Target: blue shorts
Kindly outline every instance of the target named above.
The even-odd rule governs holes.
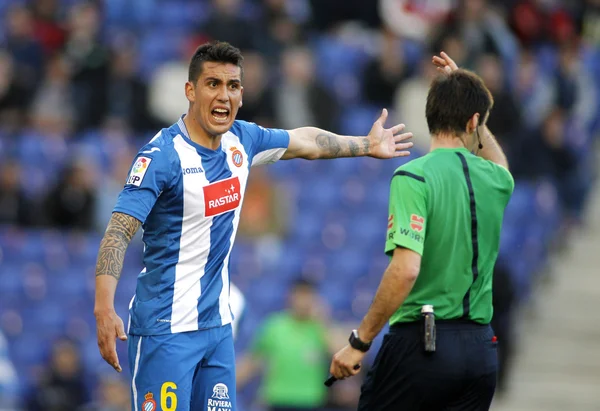
[[[226,326],[197,331],[153,336],[130,336],[128,341],[129,363],[132,374],[132,411],[182,411],[197,410],[220,411],[236,411],[235,360],[231,324]]]

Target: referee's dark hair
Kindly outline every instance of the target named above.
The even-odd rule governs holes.
[[[196,50],[193,55],[189,66],[188,79],[191,83],[195,84],[202,73],[204,62],[229,63],[240,67],[242,78],[243,76],[243,57],[241,51],[237,48],[226,42],[215,41],[202,44]]]
[[[437,134],[441,132],[463,134],[467,123],[475,113],[480,113],[480,123],[493,105],[493,97],[481,78],[474,73],[463,69],[459,69],[449,74],[440,75],[433,80],[428,93],[426,105],[426,117],[430,134]]]

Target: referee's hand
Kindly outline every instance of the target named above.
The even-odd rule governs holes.
[[[116,349],[116,337],[122,341],[127,340],[127,336],[124,330],[124,323],[114,310],[109,310],[105,312],[95,312],[95,314],[97,325],[97,332],[98,344],[102,358],[118,372],[122,371],[119,361]]]
[[[354,369],[357,364],[360,365],[365,355],[364,352],[354,349],[350,345],[346,345],[344,348],[334,355],[330,368],[330,372],[336,379],[341,380],[355,375],[360,372],[360,368]]]

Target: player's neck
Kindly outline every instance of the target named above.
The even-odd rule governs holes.
[[[440,148],[466,148],[464,141],[461,137],[453,134],[443,133],[431,135],[430,151]]]
[[[183,119],[185,125],[190,139],[195,143],[211,150],[216,150],[220,147],[221,139],[222,135],[214,136],[208,134],[197,122],[193,120],[193,119],[189,112]]]

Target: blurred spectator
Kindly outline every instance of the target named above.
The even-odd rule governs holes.
[[[127,411],[131,410],[130,390],[129,385],[121,377],[107,376],[103,376],[100,380],[99,385],[94,396],[95,400],[89,404],[85,405],[76,411]]]
[[[26,111],[28,100],[28,91],[26,87],[22,86],[15,76],[15,71],[14,62],[10,54],[0,49],[0,127],[10,132],[18,130],[22,125],[26,117]]]
[[[75,119],[76,107],[75,107],[69,73],[69,68],[67,63],[62,55],[56,55],[49,62],[46,68],[46,75],[36,95],[32,105],[32,109],[33,123],[40,132],[54,135],[63,136],[72,131]]]
[[[326,402],[327,390],[323,383],[323,376],[327,373],[328,338],[325,324],[319,317],[316,309],[318,305],[316,291],[312,284],[300,279],[292,286],[289,296],[289,307],[287,311],[271,315],[256,335],[251,353],[240,361],[237,371],[237,384],[240,389],[264,367],[264,377],[260,395],[270,410],[309,409],[320,409]]]
[[[61,340],[53,345],[50,361],[47,368],[41,376],[40,374],[38,385],[34,387],[30,395],[30,400],[27,406],[27,411],[75,411],[87,401],[87,392],[83,372],[80,361],[80,354],[77,347],[71,342],[67,340]]]
[[[257,32],[257,28],[250,22],[242,18],[241,8],[242,4],[241,0],[212,0],[213,13],[202,29],[201,32],[212,40],[226,41],[242,50],[246,50],[254,48],[255,44],[254,34]]]
[[[517,58],[513,55],[514,49],[514,39],[506,24],[499,14],[487,4],[488,0],[460,0],[459,3],[450,19],[449,23],[445,28],[443,37],[450,33],[458,35],[464,43],[467,51],[467,59],[462,67],[469,68],[473,68],[478,57],[482,54],[495,54],[500,56],[504,59]]]
[[[487,54],[481,56],[477,62],[477,72],[481,77],[492,94],[494,99],[494,105],[489,118],[487,124],[498,140],[509,157],[511,156],[511,151],[515,150],[521,139],[522,124],[520,111],[516,101],[508,86],[504,73],[500,59],[495,55]]]
[[[511,20],[511,24],[516,35],[524,46],[529,47],[540,43],[544,38],[546,26],[545,17],[542,11],[539,7],[539,2],[532,0],[522,0],[512,9]]]
[[[5,16],[6,26],[6,47],[13,56],[15,63],[15,76],[21,87],[26,88],[28,92],[33,92],[41,76],[44,61],[43,56],[43,50],[41,45],[35,37],[33,19],[30,11],[24,5],[17,5],[10,8]]]
[[[600,46],[600,0],[586,0],[584,4],[580,19],[581,19],[580,26],[581,24],[582,36],[583,40],[589,45],[596,48]]]
[[[530,130],[539,127],[545,117],[549,114],[553,107],[553,103],[556,94],[550,78],[543,72],[539,62],[536,60],[535,56],[531,51],[523,50],[521,54],[516,75],[516,98],[519,103],[519,108],[521,112],[525,127]]]
[[[555,79],[555,85],[557,92],[557,96],[556,105],[568,113],[573,115],[584,127],[590,125],[597,113],[597,100],[596,89],[593,80],[581,63],[579,56],[580,48],[572,43],[562,45],[559,49],[558,56],[558,67]]]
[[[439,0],[435,1],[421,0],[380,0],[379,5],[380,15],[387,28],[393,31],[396,35],[424,42],[436,31],[436,26],[444,20],[452,9],[453,4],[453,0]]]
[[[264,167],[256,167],[253,171],[248,180],[239,226],[239,235],[243,237],[258,239],[272,236],[281,237],[285,234],[287,226],[286,218],[289,213],[289,205],[286,197],[286,193],[279,189],[276,183],[269,178],[269,175]]]
[[[314,18],[312,22],[315,28],[321,31],[326,31],[348,21],[362,21],[370,27],[378,27],[381,22],[379,17],[377,1],[351,0],[346,0],[342,1],[336,0],[309,0]]]
[[[339,105],[334,96],[316,82],[313,55],[309,48],[301,47],[293,47],[286,50],[282,56],[282,63],[283,79],[275,91],[276,113],[278,123],[281,128],[292,129],[309,125],[329,130],[338,130]]]
[[[76,109],[77,129],[80,130],[100,126],[104,118],[107,101],[109,66],[108,67],[109,56],[107,48],[100,41],[100,12],[97,5],[91,1],[74,4],[69,14],[69,37],[65,47],[65,54],[71,67],[74,100]]]
[[[149,108],[151,116],[164,126],[171,124],[184,114],[188,109],[189,103],[185,94],[185,85],[188,79],[188,68],[189,62],[183,59],[182,60],[169,62],[163,64],[156,69],[153,74],[149,84]]]
[[[17,409],[19,398],[19,384],[16,371],[10,359],[8,352],[8,344],[2,332],[0,330],[0,410],[12,410]]]
[[[96,197],[97,195],[95,214],[95,221],[94,225],[99,232],[103,233],[106,228],[112,214],[118,196],[123,188],[132,164],[132,160],[136,154],[128,150],[124,150],[116,153],[111,160],[110,171],[99,183],[96,190]]]
[[[137,132],[143,132],[152,130],[153,132],[160,127],[152,117],[149,112],[148,103],[148,92],[147,85],[138,77],[136,69],[137,55],[132,47],[126,47],[115,49],[110,65],[111,70],[108,85],[108,95],[106,116],[110,118],[119,119],[131,129]]]
[[[34,18],[35,36],[43,47],[45,52],[46,56],[50,56],[59,51],[63,46],[66,40],[66,32],[62,24],[59,20],[59,10],[60,0],[34,0],[32,6]]]
[[[295,11],[290,7],[293,3],[300,4],[299,2],[284,0],[267,0],[265,6],[264,18],[261,19],[260,28],[263,30],[257,35],[255,40],[257,48],[271,64],[276,64],[285,48],[295,44],[299,44],[305,41],[303,22],[305,21],[306,17],[302,11]]]
[[[19,164],[15,162],[6,162],[0,166],[0,224],[10,224],[27,226],[31,224],[31,205],[21,186],[21,168]]]
[[[274,119],[275,113],[273,91],[269,83],[270,75],[266,61],[261,54],[252,52],[244,53],[244,72],[243,85],[244,89],[243,100],[243,105],[239,112],[238,118],[257,123],[264,127],[272,127],[276,124]]]
[[[96,201],[95,170],[95,165],[89,160],[81,159],[68,166],[63,172],[62,176],[55,186],[51,189],[45,202],[49,220],[52,225],[57,227],[89,230],[93,228],[93,220]]]
[[[574,150],[568,146],[565,137],[566,120],[564,111],[555,108],[544,121],[541,128],[531,137],[524,139],[519,155],[513,166],[513,174],[517,177],[532,179],[548,178],[559,182],[573,173],[577,166],[577,159]]]
[[[407,129],[413,133],[412,140],[418,150],[423,153],[428,152],[430,147],[430,136],[424,109],[426,102],[427,96],[431,82],[438,73],[435,67],[431,62],[431,58],[428,56],[422,59],[419,65],[419,69],[417,75],[408,79],[401,84],[395,93],[394,100],[394,110],[396,118],[395,123],[407,123]]]
[[[389,107],[392,105],[394,91],[399,84],[408,77],[408,69],[405,65],[401,40],[389,31],[382,31],[381,40],[381,47],[376,59],[372,60],[365,69],[364,76],[364,80],[363,95],[366,101],[376,106]]]

